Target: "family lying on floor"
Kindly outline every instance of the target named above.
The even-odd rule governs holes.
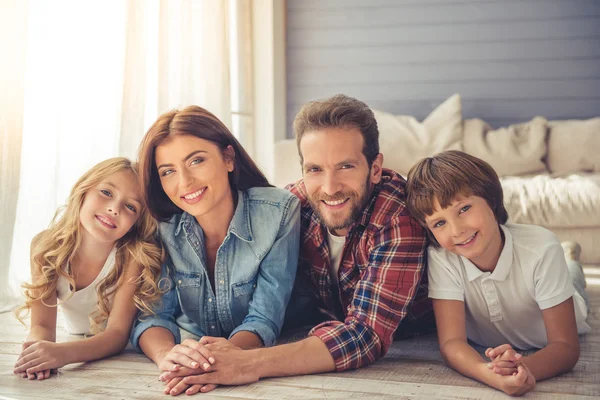
[[[382,166],[376,119],[368,106],[357,99],[341,95],[304,105],[293,123],[303,178],[285,189],[273,187],[225,125],[207,110],[196,105],[162,114],[142,139],[137,163],[115,157],[97,164],[76,182],[64,208],[59,209],[49,228],[31,240],[31,282],[23,285],[27,303],[16,312],[20,319],[31,310],[31,328],[13,371],[23,378],[43,380],[64,365],[107,357],[121,352],[129,341],[157,364],[168,395],[207,393],[219,385],[246,385],[262,378],[339,371],[365,367],[384,357],[393,340],[437,331],[441,355],[452,369],[513,396],[533,391],[537,382],[573,369],[580,355],[579,335],[590,331],[585,283],[576,243],[561,243],[546,228],[509,223],[498,176],[488,163],[460,151],[447,151],[424,159],[414,165],[406,178]],[[56,344],[57,306],[61,308],[69,333],[87,335],[81,340]],[[311,326],[306,338],[292,343],[276,344],[281,332]],[[181,341],[180,328],[201,337]],[[487,347],[484,358],[472,345]],[[519,350],[542,349],[526,357]]]

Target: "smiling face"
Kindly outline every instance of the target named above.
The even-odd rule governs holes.
[[[327,228],[338,236],[346,236],[349,228],[361,214],[369,199],[373,185],[379,183],[381,179],[381,173],[382,155],[377,156],[370,169],[363,152],[363,136],[357,128],[325,128],[304,133],[300,143],[300,148],[303,160],[303,175],[309,201],[313,209]]]
[[[234,168],[233,158],[225,158],[220,148],[212,142],[189,135],[175,135],[157,147],[155,153],[155,161],[163,190],[172,202],[179,208],[193,216],[198,220],[213,213],[230,213],[233,208],[233,198],[228,175]]]
[[[432,232],[441,247],[455,254],[466,257],[478,267],[483,270],[489,271],[494,269],[502,251],[503,243],[499,225],[492,210],[484,198],[472,195],[467,197],[457,196],[447,208],[442,209],[437,199],[433,201],[434,209],[433,213],[425,218],[428,229]]]
[[[89,190],[85,195],[80,211],[80,222],[83,228],[84,235],[89,235],[94,239],[100,242],[115,242],[123,237],[135,223],[142,211],[142,207],[139,184],[131,171],[122,171],[111,175]]]

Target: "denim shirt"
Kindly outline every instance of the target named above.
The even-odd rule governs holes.
[[[265,346],[273,345],[280,332],[295,278],[298,260],[300,229],[300,203],[297,197],[284,189],[274,188],[251,188],[238,192],[237,206],[225,238],[217,252],[214,270],[215,290],[211,286],[206,266],[206,257],[203,231],[194,217],[187,213],[177,214],[167,222],[159,223],[159,233],[168,253],[161,276],[168,285],[169,290],[165,293],[153,316],[136,320],[131,335],[132,346],[139,348],[139,338],[145,330],[154,327],[164,327],[172,333],[177,344],[181,340],[179,327],[199,336],[231,337],[239,331],[253,332],[261,338]]]

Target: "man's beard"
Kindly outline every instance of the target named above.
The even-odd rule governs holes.
[[[365,183],[362,188],[361,192],[353,191],[349,191],[339,192],[332,196],[329,196],[319,191],[307,196],[313,210],[324,225],[332,232],[350,227],[362,214],[369,200],[371,189],[370,175],[368,175]],[[321,201],[337,201],[346,199],[350,205],[350,213],[342,222],[333,222],[328,220],[320,210],[321,207],[328,207]],[[330,215],[333,213],[327,213]]]

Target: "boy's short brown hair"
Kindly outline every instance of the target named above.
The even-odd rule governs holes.
[[[435,246],[440,246],[426,225],[425,218],[434,213],[434,198],[438,201],[442,208],[447,208],[458,195],[469,196],[473,195],[484,198],[493,212],[498,223],[503,225],[509,217],[503,202],[503,191],[497,174],[487,162],[463,152],[454,150],[439,153],[431,157],[424,158],[411,168],[408,174],[407,195],[407,207],[412,216],[420,222],[426,229],[429,237]]]

